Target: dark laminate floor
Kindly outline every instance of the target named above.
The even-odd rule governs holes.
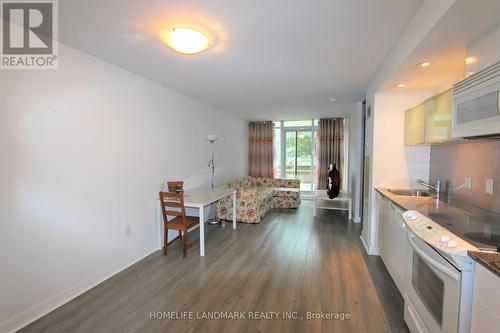
[[[179,246],[175,244],[167,257],[157,252],[23,329],[24,332],[259,332],[407,332],[403,317],[403,301],[379,257],[368,257],[363,250],[359,237],[361,226],[346,222],[345,212],[321,211],[315,220],[312,216],[312,204],[304,201],[298,210],[275,210],[258,225],[238,224],[238,230],[208,226],[206,258],[199,257],[197,244],[189,250],[187,259],[182,259]],[[248,319],[250,311],[295,311],[302,315],[306,312],[349,312],[351,320]],[[150,319],[150,312],[168,312],[194,311],[195,318],[205,311],[243,312],[247,319],[234,320],[170,319]]]

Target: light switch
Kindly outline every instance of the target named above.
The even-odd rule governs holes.
[[[494,193],[494,180],[492,179],[486,179],[485,184],[485,193],[488,194],[493,195]]]

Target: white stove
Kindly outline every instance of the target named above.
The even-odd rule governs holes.
[[[476,250],[477,248],[448,230],[444,227],[416,211],[406,211],[402,216],[405,223],[407,236],[404,297],[405,303],[404,317],[409,328],[412,333],[428,333],[469,332],[472,300],[472,287],[474,262],[466,253],[470,250]]]
[[[467,251],[476,251],[479,249],[451,232],[447,229],[417,211],[407,211],[403,214],[403,218],[408,228],[417,236],[435,249],[453,265],[461,271],[472,271],[473,265],[473,260],[467,255]]]

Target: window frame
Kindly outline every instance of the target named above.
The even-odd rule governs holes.
[[[313,136],[314,142],[312,154],[312,166],[313,170],[312,175],[311,191],[303,191],[306,192],[315,192],[317,185],[316,173],[317,163],[317,148],[318,142],[314,135],[318,131],[319,119],[313,118],[310,126],[285,126],[285,122],[290,121],[305,121],[309,119],[301,120],[282,120],[273,122],[275,129],[279,130],[280,140],[280,147],[274,151],[280,154],[279,176],[277,177],[281,178],[285,177],[286,163],[286,131],[292,132],[311,131]],[[347,192],[349,187],[349,130],[349,118],[343,117],[344,121],[343,122],[344,129],[343,170],[341,171],[343,176],[342,187],[342,191]]]

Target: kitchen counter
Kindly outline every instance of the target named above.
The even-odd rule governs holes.
[[[414,210],[432,219],[441,216],[451,217],[456,216],[458,218],[468,217],[471,219],[488,221],[490,223],[500,225],[500,215],[491,212],[469,204],[457,201],[441,201],[431,197],[419,197],[395,195],[385,188],[376,188],[377,193],[378,192],[398,206],[405,210]],[[495,274],[500,277],[500,253],[479,252],[475,251],[468,253],[471,258]]]
[[[500,253],[493,253],[474,251],[468,251],[468,255],[483,266],[493,273],[500,277]]]
[[[487,211],[476,206],[457,201],[448,202],[437,200],[432,197],[419,197],[395,195],[385,188],[375,188],[378,192],[405,210],[415,210],[432,219],[432,214],[464,215],[473,216],[477,218],[496,220],[500,224],[500,215]]]

